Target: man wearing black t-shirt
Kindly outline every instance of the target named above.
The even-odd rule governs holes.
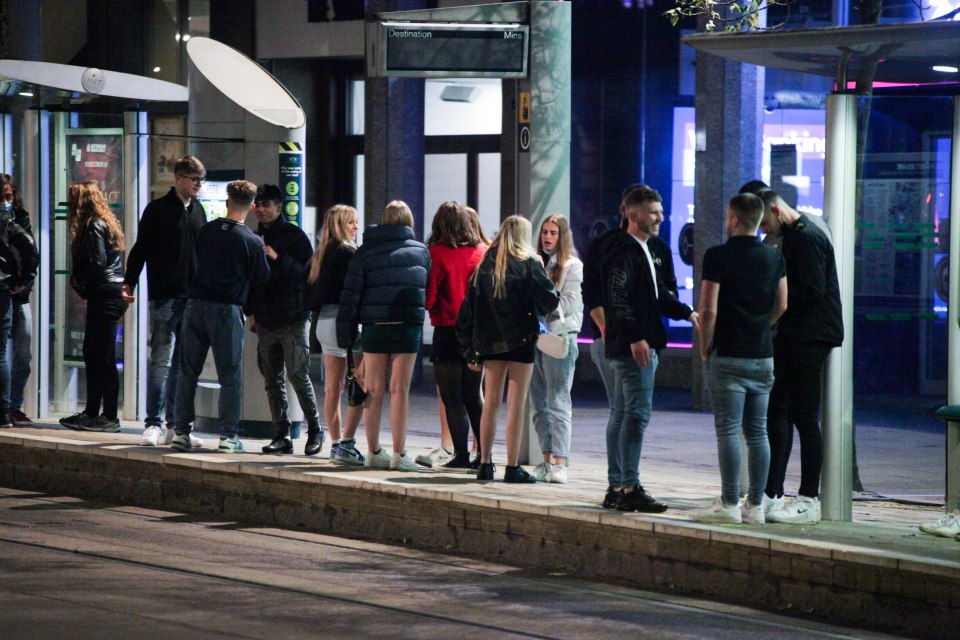
[[[764,524],[765,516],[762,505],[770,459],[770,448],[766,433],[767,406],[774,379],[773,341],[770,328],[784,312],[787,302],[787,280],[783,257],[775,248],[764,245],[756,235],[763,212],[763,202],[758,196],[748,193],[735,196],[727,206],[725,226],[728,238],[725,244],[711,248],[705,253],[700,294],[700,353],[706,369],[706,378],[715,413],[715,423],[723,494],[710,508],[695,513],[694,518],[703,522]],[[749,487],[747,501],[739,507],[741,454],[740,435],[742,429],[747,442]]]

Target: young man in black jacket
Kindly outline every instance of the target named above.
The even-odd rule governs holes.
[[[189,289],[189,297],[184,310],[175,414],[175,435],[170,446],[181,451],[192,451],[195,447],[190,439],[195,413],[195,394],[198,379],[209,351],[213,351],[220,389],[218,403],[221,432],[219,452],[242,453],[244,448],[238,438],[242,393],[242,363],[244,332],[244,312],[251,288],[266,282],[270,274],[262,242],[243,222],[253,206],[257,186],[245,180],[236,180],[227,186],[227,215],[204,225],[197,234],[196,246],[197,270]]]
[[[18,196],[13,190],[11,182],[3,182],[0,200],[3,204],[0,208],[0,427],[12,427],[14,423],[10,410],[11,384],[10,370],[7,365],[6,358],[7,343],[13,326],[18,297],[29,291],[37,272],[38,262],[38,254],[32,236],[16,222],[15,203]],[[22,384],[19,390],[22,401]],[[29,367],[25,374],[29,375]],[[27,380],[24,375],[23,384]]]
[[[130,304],[142,270],[146,265],[149,302],[151,347],[146,408],[146,427],[140,442],[143,446],[157,446],[162,439],[169,445],[173,437],[173,411],[179,368],[179,339],[188,286],[196,266],[194,247],[197,231],[206,221],[205,211],[197,196],[206,174],[204,165],[194,156],[189,155],[177,160],[174,170],[175,184],[166,195],[150,202],[144,210],[137,230],[136,241],[129,253],[122,292],[125,300]],[[162,428],[164,417],[168,428],[165,437]],[[202,442],[194,436],[194,447],[202,446]]]
[[[607,428],[608,474],[608,494],[619,492],[616,508],[624,511],[663,512],[668,507],[650,496],[639,483],[639,463],[644,432],[650,417],[655,373],[658,362],[657,350],[666,347],[666,331],[660,318],[661,313],[675,319],[686,319],[697,325],[697,313],[678,301],[657,275],[647,242],[658,230],[663,218],[661,198],[653,188],[643,186],[628,193],[624,199],[624,209],[628,227],[610,242],[601,269],[605,327],[604,332],[605,354],[614,372],[614,400]]]
[[[32,426],[33,422],[22,410],[25,387],[31,372],[32,358],[32,318],[29,300],[35,277],[30,276],[21,283],[22,288],[12,294],[12,325],[10,336],[13,348],[10,376],[9,406],[10,418],[15,426]],[[33,240],[32,227],[29,213],[23,208],[21,195],[11,176],[7,174],[0,174],[0,213],[9,218],[17,225]],[[14,247],[17,269],[21,272],[20,265],[22,260],[18,250]],[[26,256],[29,263],[30,256]]]
[[[252,288],[250,298],[249,328],[258,338],[258,368],[263,376],[273,422],[277,430],[272,442],[262,448],[264,453],[293,454],[293,444],[289,436],[291,426],[287,411],[288,406],[285,377],[290,380],[308,424],[308,437],[305,447],[305,455],[316,455],[320,450],[324,440],[313,386],[308,374],[309,358],[308,325],[309,312],[304,301],[305,276],[313,251],[307,235],[297,226],[289,222],[281,213],[283,198],[278,186],[266,183],[257,190],[256,213],[259,224],[257,233],[263,240],[265,253],[270,269],[270,280]]]
[[[809,218],[790,207],[771,189],[759,193],[765,208],[760,227],[767,234],[779,237],[787,274],[788,294],[787,310],[780,319],[774,341],[774,384],[770,394],[768,409],[768,435],[770,443],[770,466],[763,503],[767,521],[810,525],[820,521],[819,487],[823,455],[822,436],[819,423],[822,373],[825,361],[831,349],[842,344],[844,333],[836,260],[831,241]],[[797,428],[801,449],[801,482],[796,500],[784,505],[784,478],[792,447],[794,424]]]

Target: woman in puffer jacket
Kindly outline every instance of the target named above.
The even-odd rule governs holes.
[[[351,349],[358,336],[358,324],[362,324],[362,346],[364,357],[356,372],[357,379],[368,395],[364,407],[364,425],[369,449],[365,467],[403,471],[417,471],[420,467],[406,454],[405,443],[410,385],[417,354],[420,348],[425,311],[425,289],[431,265],[430,255],[425,245],[414,238],[412,213],[404,202],[396,200],[387,205],[380,224],[366,228],[361,246],[350,260],[337,316],[337,338],[340,348]],[[393,456],[384,453],[379,442],[379,430],[383,398],[387,390],[388,373],[391,399],[390,412],[393,441]]]

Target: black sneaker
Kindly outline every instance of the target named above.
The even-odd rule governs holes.
[[[293,445],[292,441],[289,437],[277,435],[269,444],[262,447],[262,452],[266,454],[293,454]]]
[[[325,437],[325,433],[323,429],[309,430],[304,452],[306,456],[311,456],[316,455],[322,448]]]
[[[617,504],[622,491],[609,486],[608,488],[602,504],[602,508],[612,510],[617,508]]]
[[[0,428],[10,428],[14,426],[14,420],[10,413],[5,411],[0,411]]]
[[[435,470],[441,471],[466,472],[471,470],[471,462],[468,452],[464,452],[460,453],[455,453],[445,464],[433,466]]]
[[[641,485],[637,484],[632,492],[622,492],[618,500],[616,507],[617,511],[655,513],[662,513],[668,509],[667,505],[659,502],[653,498],[645,491]]]
[[[481,481],[491,481],[494,479],[495,469],[494,463],[480,463],[477,474],[477,479]]]
[[[121,430],[120,422],[118,418],[110,418],[105,415],[101,415],[89,425],[86,429],[90,431],[99,432],[115,433]]]
[[[524,483],[531,484],[537,482],[536,478],[528,473],[522,466],[505,466],[504,481],[506,483]]]
[[[481,458],[478,452],[470,461],[470,468],[473,472],[477,472],[481,464]]]
[[[88,430],[96,419],[96,418],[82,412],[80,412],[71,416],[59,419],[59,424],[64,427],[73,430],[81,431]]]

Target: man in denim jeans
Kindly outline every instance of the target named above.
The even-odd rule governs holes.
[[[770,451],[766,428],[767,406],[774,379],[772,326],[787,307],[787,281],[784,260],[778,250],[762,243],[756,235],[763,212],[763,201],[755,195],[745,192],[732,198],[727,206],[725,227],[728,239],[725,244],[711,248],[705,253],[700,294],[700,354],[706,369],[705,376],[713,405],[723,494],[709,508],[692,514],[700,522],[731,524],[765,524],[762,500],[769,467]],[[746,501],[740,506],[741,429],[747,441],[749,489]]]
[[[628,226],[612,239],[602,264],[602,299],[605,318],[604,340],[606,357],[612,364],[614,374],[613,401],[606,431],[609,492],[619,492],[616,508],[623,511],[664,512],[668,507],[650,496],[639,483],[639,466],[644,432],[650,417],[655,373],[658,362],[657,350],[666,346],[666,331],[659,314],[676,319],[687,319],[697,327],[698,314],[677,299],[657,275],[647,241],[658,232],[664,216],[660,194],[646,185],[642,185],[625,195],[623,207]]]
[[[145,209],[139,224],[136,241],[129,253],[122,294],[128,304],[134,301],[133,293],[142,270],[146,265],[150,316],[151,349],[147,392],[146,427],[139,444],[146,446],[157,446],[162,438],[168,445],[173,439],[173,413],[178,373],[179,338],[188,285],[195,269],[194,244],[197,232],[206,221],[205,210],[196,197],[205,178],[205,166],[196,158],[190,155],[177,160],[174,170],[175,184],[166,195],[150,202]],[[168,427],[165,437],[162,428],[164,416]],[[194,436],[194,446],[202,446],[202,442]]]
[[[175,412],[175,433],[171,445],[176,450],[188,452],[195,448],[190,438],[195,414],[195,395],[198,380],[208,353],[212,349],[220,387],[218,406],[221,433],[218,451],[228,453],[243,453],[243,447],[238,437],[242,395],[242,365],[244,330],[244,311],[251,288],[267,281],[270,273],[262,242],[244,223],[247,215],[254,207],[257,186],[247,180],[237,180],[227,185],[227,215],[207,223],[198,231],[196,243],[197,270],[189,289],[189,297],[184,311]]]

